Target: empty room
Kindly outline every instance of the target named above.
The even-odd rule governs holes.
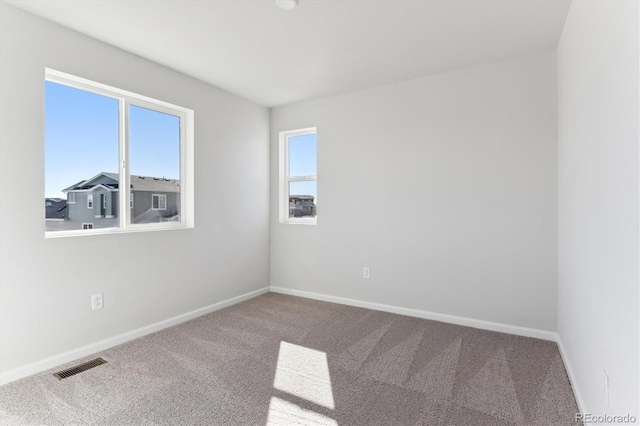
[[[511,425],[640,424],[640,2],[636,0],[146,0],[0,0],[0,424],[203,425]]]

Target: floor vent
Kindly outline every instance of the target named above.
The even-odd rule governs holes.
[[[95,367],[103,364],[107,362],[107,361],[101,358],[97,358],[92,360],[59,372],[54,374],[54,376],[61,380],[75,375]]]

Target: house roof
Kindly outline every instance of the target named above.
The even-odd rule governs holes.
[[[163,177],[144,176],[132,175],[130,177],[131,191],[163,192],[168,193],[176,193],[180,192],[180,181],[175,179],[167,179]],[[99,186],[105,187],[107,189],[118,189],[119,185],[119,177],[118,173],[102,172],[97,175],[87,180],[79,182],[63,190],[63,192],[76,191],[83,191],[90,190]],[[108,178],[111,182],[104,182],[104,177]]]
[[[45,198],[45,215],[46,219],[65,219],[67,215],[67,201],[63,199],[57,198]]]
[[[171,192],[180,192],[180,182],[179,180],[160,178],[156,177],[142,176],[131,175],[131,187],[132,191],[148,191]]]

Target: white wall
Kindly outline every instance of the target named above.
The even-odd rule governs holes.
[[[311,292],[555,332],[557,305],[557,215],[556,192],[557,168],[557,105],[555,52],[549,52],[271,109],[271,286]],[[318,226],[286,225],[278,223],[278,131],[309,127],[318,127]],[[371,280],[362,279],[362,266],[371,266]]]
[[[638,419],[639,335],[639,170],[639,14],[637,1],[573,1],[558,49],[559,134],[559,254],[558,331],[572,374],[573,384],[580,396],[585,410],[595,414],[634,414]],[[605,405],[603,368],[610,378],[610,405]]]
[[[267,286],[269,278],[269,185],[269,111],[221,90],[34,16],[2,3],[0,7],[1,120],[0,169],[0,281],[0,365],[3,374],[50,357]],[[45,66],[196,110],[195,111],[195,229],[131,234],[49,239],[44,238],[44,184],[43,103]],[[104,291],[105,309],[93,313],[90,309],[90,294]]]

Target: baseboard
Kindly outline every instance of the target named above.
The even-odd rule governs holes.
[[[557,341],[557,333],[548,331],[504,324],[470,318],[432,312],[364,301],[310,292],[285,288],[281,287],[271,286],[271,291],[274,292],[330,302],[365,308],[432,320],[487,330],[512,334],[521,336],[530,337],[551,341]]]
[[[557,341],[556,341],[559,348],[560,354],[564,364],[566,372],[567,372],[573,393],[580,413],[588,413],[580,392],[574,371],[568,357],[563,345],[562,340],[558,333]]]
[[[258,296],[265,293],[269,292],[269,287],[265,287],[220,302],[143,327],[79,348],[38,361],[0,374],[0,385],[8,383],[58,366],[66,363],[118,345],[143,336],[190,320]]]

